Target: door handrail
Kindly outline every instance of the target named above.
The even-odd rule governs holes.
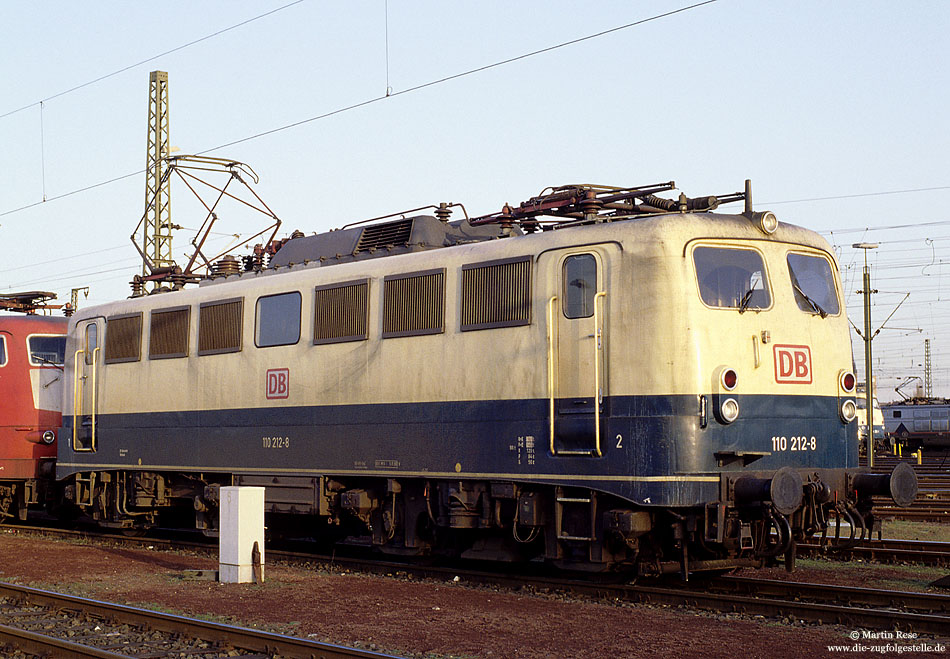
[[[96,422],[97,400],[97,386],[98,356],[101,347],[97,346],[93,349],[92,360],[92,373],[91,396],[92,396],[91,405],[92,409],[91,414],[91,445],[90,450],[96,452]]]
[[[83,388],[80,382],[86,377],[82,373],[79,357],[85,354],[87,350],[81,349],[77,350],[74,355],[74,375],[73,426],[72,430],[73,450],[77,452],[96,451],[96,422],[97,394],[96,387],[98,364],[98,354],[101,349],[97,346],[92,352],[92,369],[90,389],[91,397],[91,434],[89,447],[83,447],[79,445],[78,431],[83,413]]]
[[[600,291],[594,295],[594,323],[595,327],[594,342],[594,396],[595,428],[595,442],[594,455],[601,458],[602,454],[600,443],[600,414],[601,392],[600,380],[601,376],[600,369],[600,354],[603,349],[604,330],[601,324],[601,316],[598,305],[598,300],[603,298],[605,299],[607,295],[606,291]]]
[[[79,357],[86,352],[82,348],[75,351],[73,365],[74,369],[73,426],[72,430],[73,448],[74,451],[82,450],[78,446],[78,432],[79,418],[82,414],[82,389],[80,385],[80,375],[81,371]]]
[[[556,371],[554,363],[555,355],[555,325],[554,321],[555,311],[555,305],[558,299],[558,296],[552,296],[548,301],[547,317],[548,315],[548,357],[547,361],[548,371],[549,422],[550,438],[550,449],[551,455],[556,455],[555,440],[555,400],[556,390],[555,375]]]

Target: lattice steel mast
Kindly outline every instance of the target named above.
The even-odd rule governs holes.
[[[169,127],[168,73],[161,71],[154,71],[149,74],[148,138],[147,151],[145,220],[142,227],[143,277],[151,274],[157,270],[176,266],[172,257],[171,190],[168,174]]]
[[[932,378],[931,355],[931,350],[930,339],[925,339],[924,344],[924,396],[928,398],[932,397]]]

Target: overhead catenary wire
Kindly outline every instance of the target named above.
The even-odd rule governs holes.
[[[809,198],[762,202],[766,205],[774,205],[800,203],[836,200],[849,199],[865,197],[880,196],[935,191],[950,190],[950,185],[945,186],[940,186],[921,188],[886,191],[881,191],[843,195]],[[860,231],[865,229],[852,229],[850,230],[842,230],[841,233]]]
[[[0,120],[49,101],[90,86],[168,55],[185,49],[261,19],[304,2],[306,0],[294,0],[294,1],[261,14],[173,48],[158,54],[122,67],[117,70],[51,95],[13,110],[0,114]]]
[[[675,15],[717,2],[719,0],[705,0],[700,2],[658,14],[632,22],[502,60],[416,85],[402,90],[367,99],[353,104],[277,127],[212,147],[197,151],[195,155],[202,155],[247,142],[371,105],[388,99],[413,93],[478,73],[550,52]],[[40,205],[46,201],[54,201],[78,194],[144,173],[144,168],[107,180],[16,208],[0,212],[0,217],[11,215]]]

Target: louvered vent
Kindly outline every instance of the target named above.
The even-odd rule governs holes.
[[[191,307],[180,307],[182,308],[156,310],[151,313],[150,326],[149,359],[159,359],[185,357],[188,353],[188,345]]]
[[[462,267],[461,306],[461,331],[517,326],[530,324],[530,313],[531,259],[527,258],[468,265]]]
[[[201,304],[199,314],[199,326],[198,355],[204,355],[240,351],[242,346],[243,312],[243,299],[219,301]]]
[[[314,336],[314,344],[318,344],[362,340],[367,339],[367,307],[369,284],[368,280],[356,281],[317,287],[315,295]]]
[[[106,327],[105,356],[105,364],[138,361],[141,353],[142,313],[114,316],[107,319]]]
[[[384,248],[388,246],[400,246],[408,244],[411,235],[413,219],[406,219],[397,221],[367,226],[363,230],[354,252],[366,251],[377,248]]]
[[[445,270],[441,269],[404,275],[389,276],[384,278],[383,338],[441,333],[444,326],[444,292]]]

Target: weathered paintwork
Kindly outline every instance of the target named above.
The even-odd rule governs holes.
[[[107,335],[109,316],[144,312],[141,360],[95,366],[96,389],[85,403],[96,405],[97,450],[75,452],[70,441],[60,443],[58,478],[85,471],[126,469],[155,471],[486,479],[578,485],[614,494],[642,505],[690,506],[717,499],[722,473],[773,471],[785,465],[806,470],[856,468],[855,424],[840,420],[840,403],[854,395],[840,390],[839,377],[853,363],[844,310],[824,317],[798,308],[789,280],[785,256],[791,251],[827,257],[837,282],[837,267],[826,242],[811,231],[784,224],[767,236],[743,216],[692,212],[597,224],[330,266],[314,264],[219,279],[197,289],[121,301],[84,310],[71,319],[66,374],[64,436],[72,434],[75,397],[76,367],[69,359],[81,346],[85,325],[97,322],[100,337]],[[532,259],[531,324],[478,331],[460,331],[460,272],[463,265],[526,256]],[[691,254],[697,246],[746,247],[762,254],[771,288],[771,304],[761,311],[706,307],[700,297]],[[445,268],[444,332],[420,336],[380,339],[383,277],[435,268]],[[370,278],[368,340],[324,345],[312,345],[314,287],[362,278]],[[591,253],[598,263],[598,287],[607,294],[601,302],[603,350],[594,350],[594,319],[568,328],[560,313],[549,316],[551,298],[559,295],[561,266],[566,256]],[[593,395],[596,358],[602,402],[599,456],[552,455],[549,398],[553,386],[559,411],[574,398]],[[203,302],[243,297],[243,348],[237,353],[197,356],[197,306]],[[302,293],[302,333],[296,345],[255,348],[255,305],[259,297],[291,291]],[[192,308],[188,357],[150,361],[147,356],[149,311],[186,305]],[[809,381],[783,381],[777,375],[778,346],[809,347]],[[267,398],[267,372],[286,370],[287,395]],[[729,425],[720,421],[715,410],[727,394],[739,403],[739,418]],[[593,412],[558,416],[566,437],[572,423],[593,427]],[[734,391],[723,391],[719,377],[724,367],[735,369],[739,379]],[[553,358],[555,383],[547,374]]]

